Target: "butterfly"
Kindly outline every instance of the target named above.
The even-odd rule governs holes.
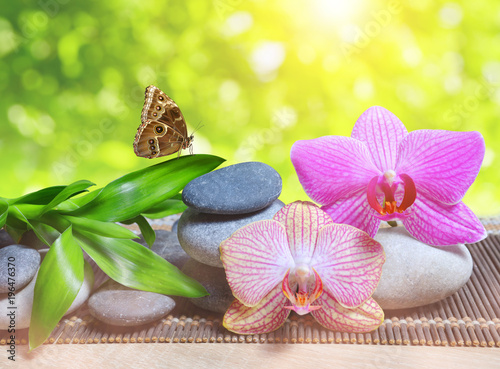
[[[150,158],[149,159],[168,155],[178,152],[182,149],[189,149],[192,155],[192,149],[193,135],[188,136],[185,119],[176,103],[161,90],[153,85],[149,85],[145,91],[145,101],[141,116],[141,124],[138,128],[133,145],[135,154],[140,157]]]

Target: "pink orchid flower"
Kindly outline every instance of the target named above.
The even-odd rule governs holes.
[[[419,130],[408,133],[402,122],[393,114],[384,108],[375,106],[364,112],[357,121],[350,137],[328,136],[295,142],[291,150],[291,159],[305,192],[329,214],[335,222],[349,224],[367,232],[372,237],[376,234],[381,221],[401,220],[408,231],[417,239],[427,244],[440,246],[478,242],[486,237],[486,231],[476,216],[461,200],[477,176],[485,153],[484,139],[479,132],[455,132],[440,130]]]
[[[329,329],[348,332],[367,332],[376,328],[383,322],[384,312],[371,297],[380,279],[385,256],[382,246],[363,232],[349,225],[334,224],[331,218],[313,203],[298,201],[285,206],[272,219],[252,223],[238,230],[220,245],[221,257],[229,284],[236,298],[224,316],[223,323],[228,330],[242,334],[259,334],[274,331],[283,324],[292,310],[302,315],[310,312],[319,323]]]

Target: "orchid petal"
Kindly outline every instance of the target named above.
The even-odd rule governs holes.
[[[376,302],[371,297],[359,307],[352,309],[346,308],[339,304],[326,289],[316,303],[323,308],[310,312],[318,322],[320,324],[328,329],[344,332],[355,333],[360,333],[372,331],[380,326],[384,319],[384,312]]]
[[[351,134],[351,137],[359,140],[365,143],[371,154],[374,163],[379,170],[384,172],[395,167],[399,144],[408,133],[404,125],[393,113],[382,107],[375,106],[368,109],[358,118]]]
[[[299,180],[308,196],[313,200],[321,204],[330,204],[350,195],[365,187],[373,176],[381,174],[372,161],[370,152],[364,143],[348,137],[334,136],[326,136],[311,140],[297,141],[293,144],[291,151],[291,159],[297,173]]]
[[[427,244],[437,246],[445,246],[463,243],[472,243],[479,242],[487,236],[485,228],[473,212],[462,202],[455,205],[445,205],[430,199],[420,194],[412,206],[413,214],[403,221],[404,226],[413,237]]]
[[[373,238],[377,232],[380,225],[380,220],[375,215],[375,210],[370,207],[367,197],[367,189],[363,189],[354,194],[349,198],[342,199],[334,203],[322,207],[322,210],[329,214],[332,219],[335,223],[349,224],[367,233]]]
[[[359,306],[373,294],[382,273],[382,266],[385,261],[385,256],[382,245],[373,239],[367,234],[351,226],[343,224],[334,224],[323,227],[319,233],[316,247],[312,263],[323,281],[324,286],[341,305],[350,308]]]
[[[485,152],[485,144],[482,135],[478,132],[455,132],[439,130],[418,130],[408,134],[401,143],[396,172],[405,173],[411,177],[416,185],[417,191],[424,194],[428,197],[449,205],[458,203],[463,197],[468,189],[474,181],[479,171]]]
[[[261,334],[270,332],[279,328],[286,320],[291,310],[283,308],[288,300],[282,292],[282,286],[278,285],[267,295],[261,300],[259,304],[253,307],[246,306],[237,300],[234,300],[225,314],[223,320],[223,324],[225,328],[233,332],[241,334]]]
[[[334,224],[329,216],[317,206],[310,202],[297,201],[287,205],[278,211],[272,219],[285,226],[291,253],[295,261],[307,260],[312,257],[314,250],[318,233],[321,228],[328,224]]]
[[[279,222],[272,220],[262,220],[250,224],[238,230],[229,238],[220,244],[221,260],[224,266],[227,280],[234,296],[247,306],[254,306],[277,285],[280,284],[287,270],[294,264],[286,238],[285,227]]]

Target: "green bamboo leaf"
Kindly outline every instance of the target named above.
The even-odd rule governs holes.
[[[81,207],[94,199],[102,190],[102,188],[100,188],[93,191],[89,192],[82,196],[74,198],[69,199],[59,204],[58,209],[59,210],[63,212],[70,212],[75,210]]]
[[[54,197],[41,211],[41,215],[50,210],[64,201],[84,191],[89,187],[95,185],[95,184],[89,181],[85,180],[81,180],[71,184],[67,186]]]
[[[52,245],[58,237],[62,234],[51,226],[36,220],[31,219],[30,221],[31,227],[33,227],[36,236],[41,240],[46,240],[45,244]],[[41,236],[42,238],[39,237]]]
[[[135,223],[139,226],[141,233],[150,248],[153,244],[155,240],[156,235],[153,229],[149,223],[143,216],[140,215],[132,219],[125,221],[121,223],[127,224],[131,224]]]
[[[142,215],[148,218],[153,219],[158,219],[166,217],[175,214],[182,213],[188,207],[180,200],[172,199],[168,199],[160,203],[145,211]]]
[[[44,205],[48,203],[62,191],[66,186],[51,186],[53,187],[48,187],[25,195],[18,198],[8,200],[10,204],[21,204],[19,203],[27,204]]]
[[[39,232],[39,230],[35,226],[31,224],[26,215],[20,210],[18,206],[9,206],[9,215],[11,215],[10,219],[7,219],[13,224],[15,224],[13,228],[22,229],[17,222],[25,223],[26,227],[27,225],[26,230],[31,229],[35,233],[38,238],[48,246],[52,245],[44,236],[44,234]],[[13,222],[15,218],[16,222]]]
[[[104,272],[115,281],[132,288],[164,294],[191,297],[201,297],[207,295],[205,288],[194,279],[185,275],[177,268],[147,248],[132,240],[108,238],[83,231],[74,232],[82,247]]]
[[[130,230],[126,228],[115,223],[105,222],[80,217],[76,217],[66,215],[61,216],[73,224],[75,230],[81,230],[91,232],[101,236],[113,238],[133,239],[135,238],[140,238]]]
[[[73,302],[83,282],[84,274],[84,262],[82,250],[74,238],[70,227],[52,244],[40,267],[34,291],[34,297],[29,334],[29,346],[31,350],[41,345],[50,334]]]
[[[9,204],[3,198],[1,199],[0,200],[0,228],[2,228],[5,224],[8,216]]]
[[[110,183],[90,202],[80,208],[68,213],[69,215],[80,216],[103,221],[122,221],[133,218],[177,193],[191,180],[214,169],[222,163],[225,159],[210,155],[199,154],[181,157],[160,163],[128,174]]]

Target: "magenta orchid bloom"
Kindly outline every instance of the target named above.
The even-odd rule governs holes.
[[[291,159],[305,192],[329,214],[335,222],[349,224],[367,232],[372,237],[377,233],[381,221],[401,220],[408,231],[417,239],[427,244],[440,246],[478,242],[486,237],[486,231],[476,216],[461,200],[477,176],[485,153],[484,139],[479,132],[455,132],[440,130],[419,130],[408,133],[402,122],[393,114],[384,108],[375,106],[370,108],[361,115],[354,126],[351,137],[331,136],[295,142],[291,150]]]
[[[228,330],[242,334],[259,334],[274,331],[283,324],[292,310],[301,315],[311,313],[320,324],[329,329],[348,332],[366,332],[375,329],[382,323],[384,316],[382,309],[371,297],[380,279],[385,256],[382,246],[363,232],[349,225],[334,224],[331,218],[313,203],[297,201],[284,207],[272,219],[252,223],[238,230],[220,245],[221,257],[229,284],[236,298],[224,316],[223,323]]]

